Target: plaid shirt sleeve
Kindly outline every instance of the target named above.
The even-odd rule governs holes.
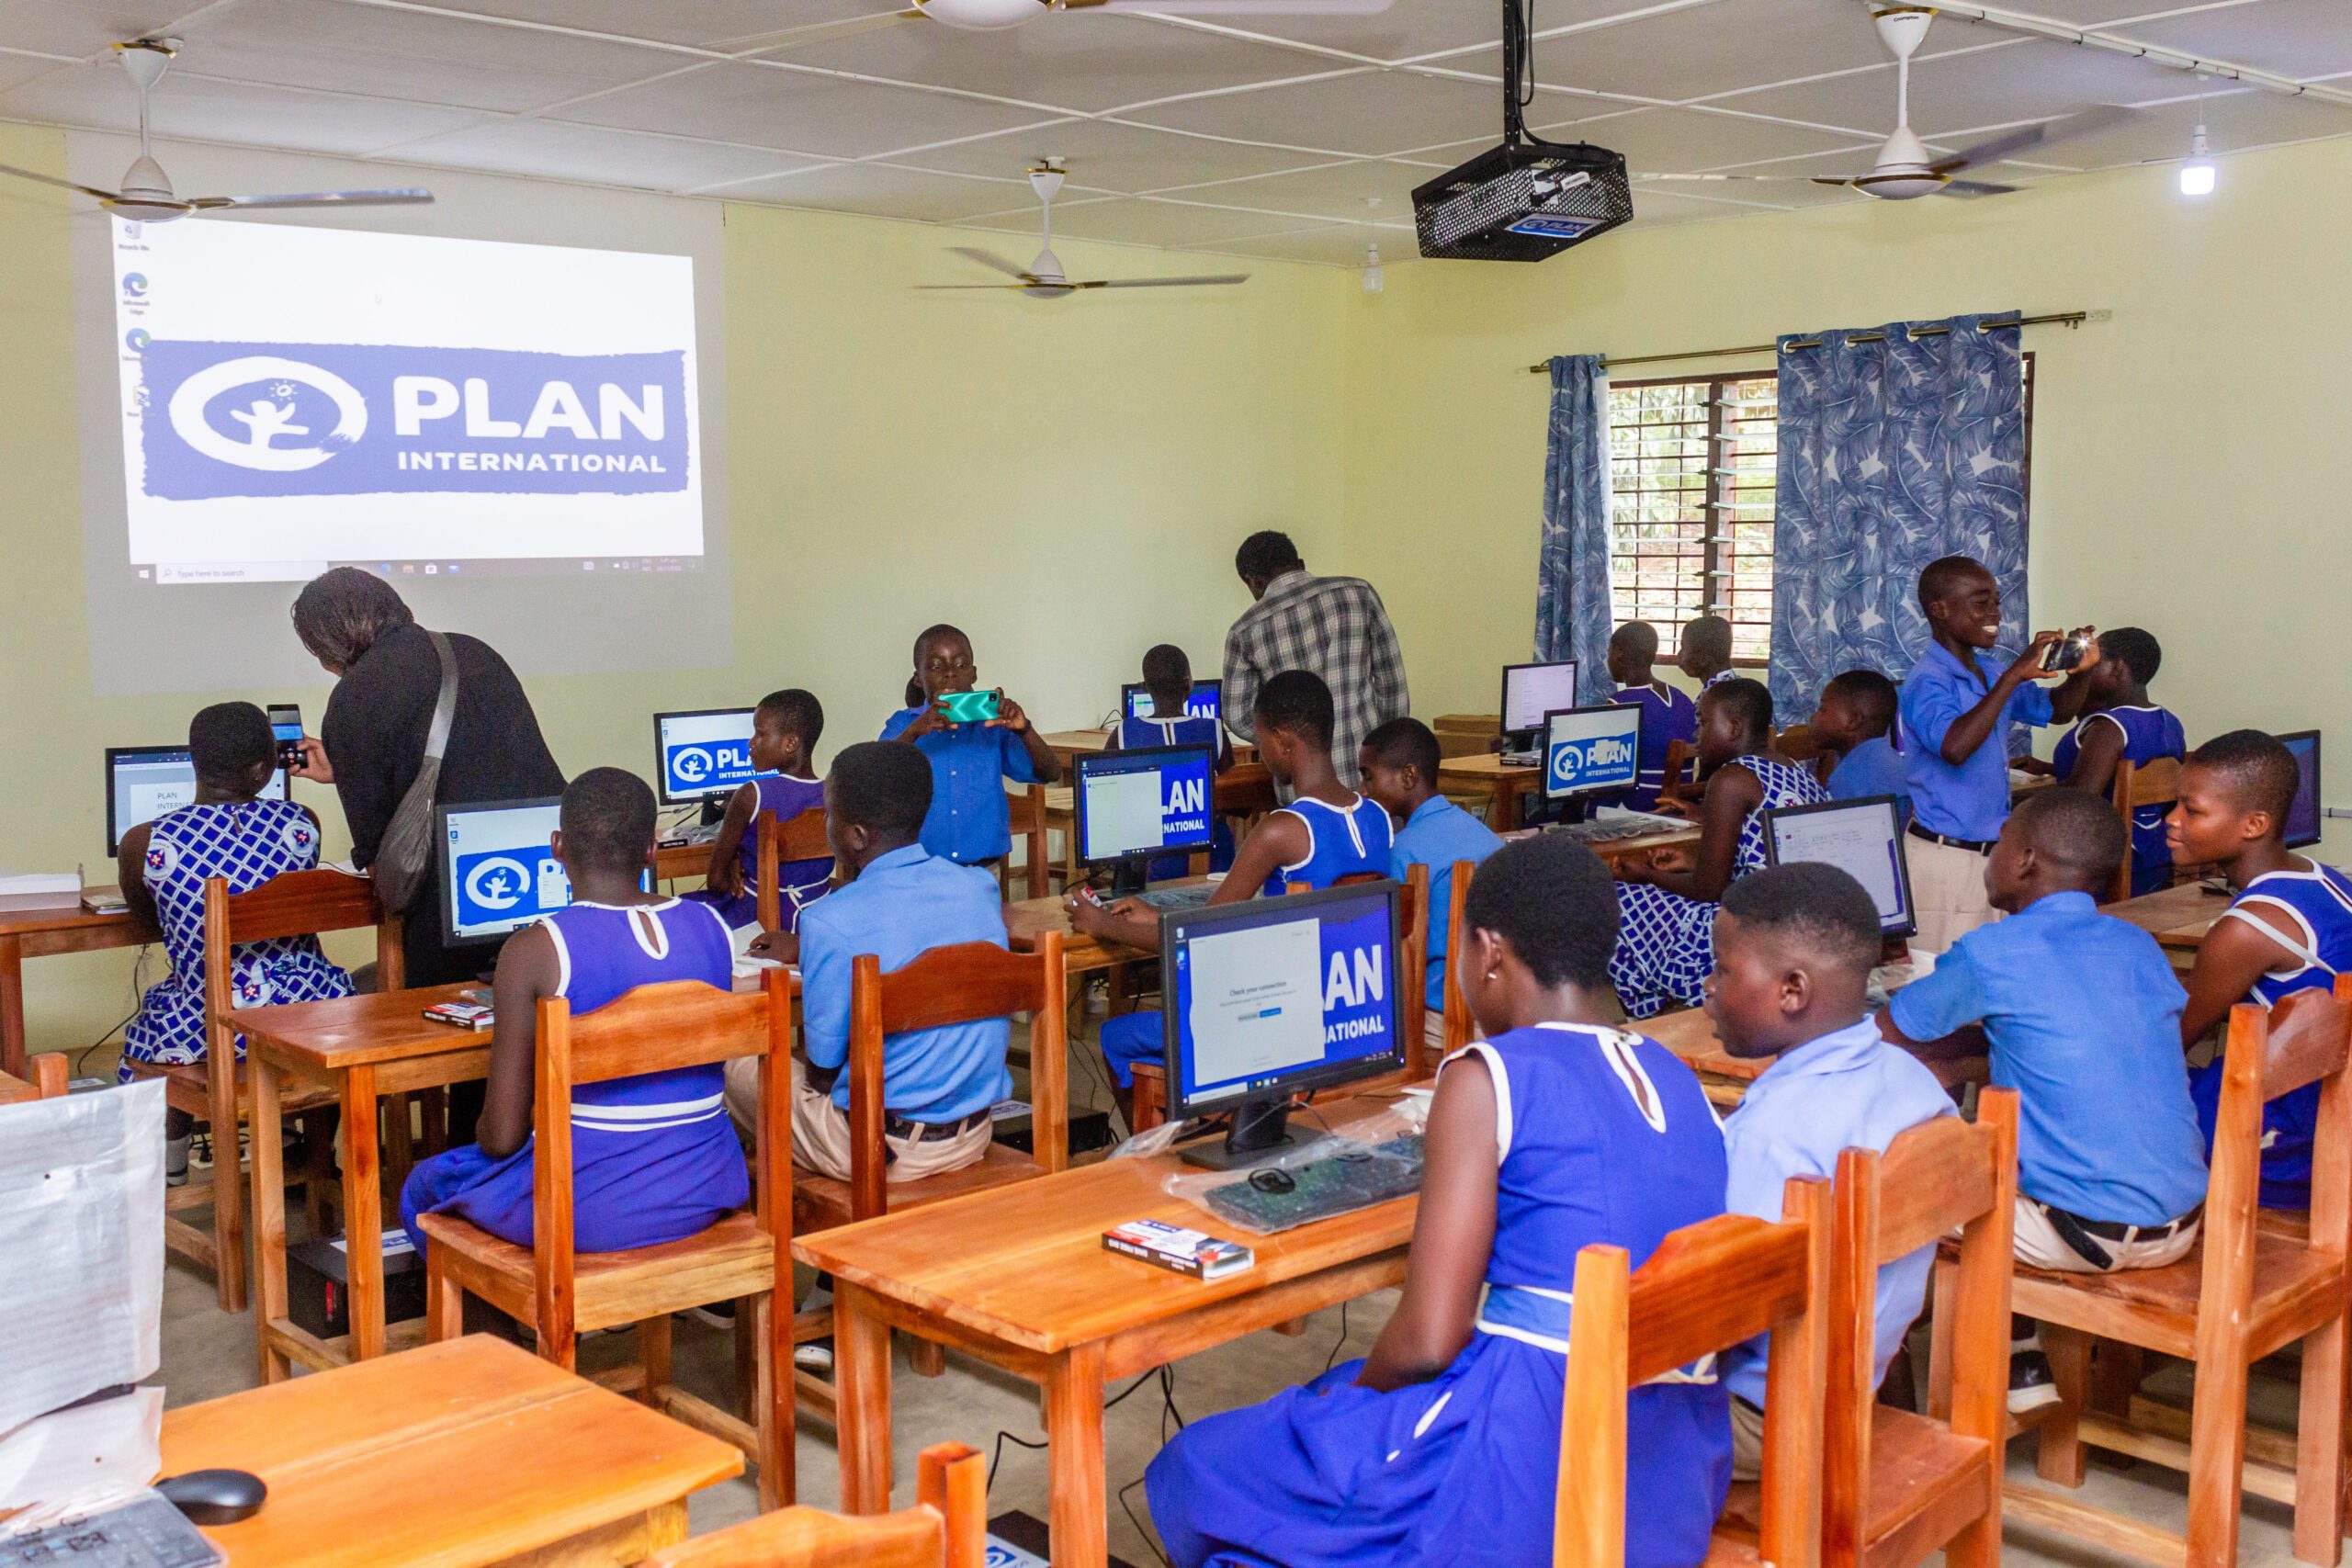
[[[1410,712],[1409,694],[1401,651],[1392,624],[1376,592],[1368,586],[1365,591],[1370,644],[1373,712],[1380,723],[1406,716]]]
[[[1248,636],[1250,619],[1246,616],[1228,631],[1221,671],[1220,708],[1226,728],[1248,739],[1255,740],[1254,708],[1262,674],[1252,661]]]

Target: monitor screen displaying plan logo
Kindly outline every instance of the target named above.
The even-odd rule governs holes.
[[[684,354],[680,352],[588,355],[388,345],[232,344],[155,338],[143,355],[145,407],[165,413],[141,421],[142,491],[160,500],[443,492],[637,495],[684,490],[689,485]]]

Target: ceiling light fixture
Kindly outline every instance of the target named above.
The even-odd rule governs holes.
[[[2193,132],[2188,161],[2181,165],[2178,174],[2179,189],[2183,196],[2194,197],[2211,195],[2217,183],[2217,166],[2210,155],[2206,127],[2200,121]]]

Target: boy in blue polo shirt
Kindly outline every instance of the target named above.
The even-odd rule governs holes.
[[[2020,1095],[2015,1255],[2027,1266],[2075,1273],[2160,1267],[2187,1254],[2198,1233],[2208,1173],[2178,1032],[2186,995],[2151,934],[2097,909],[2095,899],[2122,861],[2126,829],[2104,799],[2059,788],[2028,797],[2002,826],[1986,873],[1993,905],[2010,918],[1973,930],[1939,958],[1931,973],[1897,991],[1879,1019],[1886,1037],[1943,1062],[1988,1055],[1991,1082]],[[2010,1409],[2021,1412],[2055,1399],[2045,1359],[2027,1341],[2012,1359]]]
[[[1851,1145],[1883,1153],[1899,1134],[1954,1109],[1935,1074],[1917,1058],[1884,1040],[1864,998],[1883,942],[1871,897],[1849,873],[1821,862],[1801,862],[1758,871],[1728,887],[1714,922],[1715,966],[1706,982],[1705,1007],[1726,1053],[1739,1058],[1775,1057],[1725,1122],[1727,1212],[1779,1221],[1784,1183],[1794,1176],[1834,1177],[1839,1154]],[[1873,1383],[1883,1381],[1923,1303],[1934,1251],[1932,1244],[1880,1269],[1875,1299]],[[1767,1369],[1765,1339],[1760,1337],[1724,1358],[1724,1380],[1733,1396],[1734,1478],[1756,1479],[1761,1453]]]
[[[1895,683],[1877,671],[1858,669],[1841,672],[1826,682],[1808,728],[1823,752],[1838,759],[1826,781],[1832,799],[1845,800],[1888,794],[1897,797],[1899,823],[1906,826],[1910,818],[1905,757],[1895,718],[1899,697]]]
[[[1363,792],[1385,809],[1396,827],[1389,852],[1388,875],[1401,882],[1414,863],[1430,867],[1425,1037],[1432,1047],[1442,1045],[1447,944],[1453,867],[1459,862],[1480,863],[1500,847],[1501,840],[1481,821],[1436,792],[1441,750],[1433,731],[1419,721],[1405,716],[1379,726],[1365,739],[1360,758]]]
[[[943,624],[927,628],[917,640],[912,653],[924,703],[898,712],[883,726],[879,739],[914,745],[931,762],[935,787],[921,835],[923,847],[934,856],[966,865],[992,866],[1011,851],[1010,806],[1002,782],[1056,784],[1062,774],[1059,761],[1016,702],[1002,698],[998,718],[979,723],[952,723],[938,705],[943,694],[975,690],[978,679],[971,642],[960,629]]]
[[[1657,633],[1650,624],[1635,619],[1615,628],[1606,648],[1609,677],[1620,688],[1611,701],[1619,705],[1639,705],[1643,713],[1636,784],[1623,796],[1622,804],[1632,810],[1654,811],[1663,782],[1666,752],[1670,743],[1679,739],[1695,752],[1697,728],[1696,705],[1689,695],[1656,678],[1654,666],[1658,649]]]
[[[2001,598],[1992,572],[1971,558],[1951,555],[1930,563],[1921,573],[1917,592],[1934,639],[1901,688],[1900,710],[1912,812],[1905,848],[1918,926],[1915,948],[1940,953],[1965,933],[1997,918],[1985,897],[1984,862],[2010,810],[2005,734],[2012,722],[2041,727],[2075,716],[2087,695],[2099,656],[2094,640],[2080,664],[2053,693],[2030,683],[2046,677],[2038,665],[2043,649],[2063,634],[2044,631],[1997,677],[1988,675],[1976,655],[1994,647],[2001,626]]]

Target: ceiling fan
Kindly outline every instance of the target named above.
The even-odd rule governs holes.
[[[155,222],[229,209],[327,208],[423,204],[434,199],[428,189],[408,188],[185,198],[175,196],[168,176],[151,153],[149,92],[164,75],[181,45],[178,38],[148,38],[114,44],[118,59],[138,90],[140,153],[122,176],[119,191],[111,191],[3,164],[0,172],[70,189],[95,197],[106,209],[126,219]]]
[[[1250,275],[1244,274],[1104,280],[1079,280],[1069,278],[1051,247],[1050,204],[1060,189],[1068,174],[1059,158],[1049,158],[1027,171],[1029,182],[1041,201],[1044,245],[1026,269],[982,249],[952,246],[956,253],[1019,281],[999,284],[929,285],[916,286],[928,290],[984,288],[1022,289],[1044,298],[1058,298],[1086,289],[1237,285],[1246,282]]]
[[[908,8],[835,22],[820,23],[731,39],[718,46],[734,51],[757,53],[824,42],[899,23],[927,18],[961,30],[991,31],[1014,28],[1050,12],[1092,10],[1178,16],[1260,17],[1361,17],[1385,13],[1396,0],[918,0]]]
[[[1757,181],[1801,180],[1816,185],[1851,188],[1883,199],[1906,200],[1931,194],[1973,197],[2011,193],[2015,186],[1953,178],[1962,170],[1998,162],[2026,149],[2088,133],[2135,117],[2133,109],[2102,105],[2055,120],[2012,130],[1945,158],[1933,160],[1908,123],[1908,73],[1911,58],[1924,39],[1936,13],[1931,6],[1896,6],[1875,10],[1871,16],[1881,39],[1897,62],[1897,124],[1866,174],[1846,177],[1754,175],[1644,175],[1644,180]]]

